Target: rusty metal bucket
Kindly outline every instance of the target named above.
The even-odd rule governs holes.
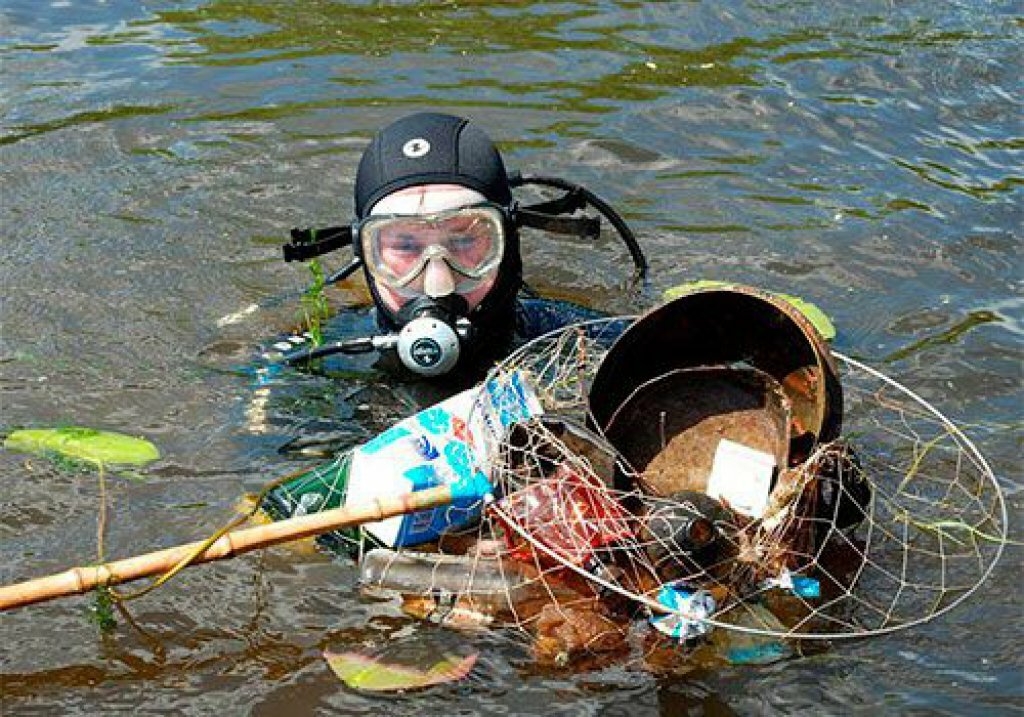
[[[589,389],[588,402],[593,426],[603,434],[640,476],[644,489],[663,497],[680,491],[706,489],[717,449],[724,439],[771,457],[776,471],[801,464],[817,445],[839,437],[842,414],[842,393],[835,364],[826,344],[807,319],[789,304],[769,294],[744,286],[695,291],[650,311],[621,335],[603,360]]]

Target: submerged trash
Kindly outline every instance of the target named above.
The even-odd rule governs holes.
[[[743,629],[737,630],[722,629],[715,632],[712,641],[717,650],[726,661],[734,665],[762,665],[777,662],[788,658],[795,654],[794,648],[778,636],[786,633],[788,629],[771,610],[755,602],[750,602],[733,609],[717,618],[724,623]]]
[[[660,632],[680,642],[686,642],[707,635],[713,627],[706,620],[715,613],[716,603],[709,591],[692,588],[684,583],[674,582],[663,586],[657,596],[658,603],[673,612],[667,614],[653,615],[650,619],[651,624]]]
[[[473,554],[456,555],[393,550],[378,548],[367,552],[360,565],[360,586],[366,592],[396,591],[406,598],[412,596],[432,599],[437,607],[457,605],[460,609],[479,613],[486,620],[527,613],[531,601],[573,600],[581,598],[581,594],[561,582],[545,577],[533,566],[504,557]]]
[[[587,602],[568,604],[548,603],[542,607],[540,614],[526,626],[533,639],[533,657],[540,665],[563,668],[582,657],[615,655],[627,651],[628,620],[609,612],[601,601],[595,598]]]
[[[681,491],[665,498],[645,497],[640,515],[638,538],[646,554],[660,579],[667,582],[685,579],[701,581],[711,577],[713,569],[724,561],[733,550],[722,530],[733,523],[732,514],[721,502],[699,491]]]
[[[600,599],[593,587],[577,576],[515,560],[504,552],[500,556],[475,554],[455,555],[375,549],[367,553],[360,567],[362,589],[374,596],[393,591],[402,595],[402,610],[411,616],[459,629],[506,625],[517,625],[530,633],[533,659],[540,665],[563,667],[572,659],[583,654],[617,652],[626,648],[625,620],[614,611],[612,602]]]

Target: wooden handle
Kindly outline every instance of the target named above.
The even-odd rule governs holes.
[[[449,504],[452,500],[451,487],[444,485],[393,497],[383,497],[361,506],[347,506],[226,533],[191,562],[197,564],[233,557],[251,551],[331,531]],[[0,611],[32,604],[64,596],[81,594],[103,585],[114,585],[166,572],[203,545],[203,540],[95,566],[76,567],[60,573],[7,586],[0,587]]]

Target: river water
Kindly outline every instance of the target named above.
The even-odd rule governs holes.
[[[200,538],[224,522],[241,495],[309,461],[277,449],[289,439],[318,433],[360,441],[398,415],[386,380],[361,368],[333,378],[298,376],[271,430],[253,428],[253,381],[239,370],[258,345],[295,323],[308,270],[278,259],[288,228],[347,222],[358,153],[376,127],[411,110],[438,109],[474,117],[498,141],[511,167],[580,181],[615,205],[634,226],[651,261],[651,284],[635,292],[628,283],[628,256],[607,236],[590,252],[573,239],[538,237],[526,246],[527,278],[538,289],[619,313],[642,311],[671,286],[699,278],[732,280],[800,295],[824,308],[839,328],[835,346],[894,375],[960,422],[991,463],[1008,499],[1011,538],[1021,541],[1022,274],[1021,269],[1021,12],[1018,4],[969,0],[950,2],[372,2],[6,0],[0,7],[0,216],[3,220],[0,427],[82,425],[145,436],[159,446],[163,457],[139,476],[106,476],[106,554],[118,557]],[[0,616],[3,714],[408,714],[621,715],[738,714],[1003,714],[1023,707],[1021,549],[1011,545],[987,585],[968,602],[935,622],[888,637],[841,643],[820,654],[761,668],[737,668],[665,678],[615,667],[579,673],[533,670],[509,637],[497,631],[463,638],[482,654],[468,681],[410,696],[380,698],[347,690],[323,663],[322,650],[441,638],[425,626],[354,595],[354,568],[321,552],[280,548],[192,571],[132,605],[113,630],[102,632],[87,618],[90,598],[70,598]],[[23,579],[94,561],[100,488],[97,475],[2,451],[2,582]],[[331,291],[336,307],[359,298],[356,281]]]

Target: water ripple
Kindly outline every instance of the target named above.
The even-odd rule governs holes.
[[[606,234],[593,251],[571,238],[524,235],[528,277],[538,288],[621,312],[642,310],[668,287],[701,278],[739,281],[806,297],[834,318],[840,350],[887,365],[970,426],[1020,510],[1021,300],[1019,11],[1011,2],[816,4],[801,0],[698,3],[577,2],[297,3],[214,0],[84,3],[7,0],[0,11],[0,142],[4,241],[0,395],[4,425],[76,423],[152,436],[166,456],[142,482],[113,481],[114,550],[191,538],[222,521],[241,493],[307,463],[276,450],[297,436],[337,435],[357,441],[392,421],[398,402],[364,370],[336,378],[295,375],[288,400],[267,409],[280,433],[246,434],[251,372],[238,367],[249,351],[294,323],[309,270],[279,262],[279,246],[292,226],[334,225],[349,220],[356,160],[372,131],[409,110],[439,108],[477,118],[498,141],[511,168],[578,179],[620,209],[636,229],[652,263],[652,284],[640,298],[621,287],[625,254]],[[345,712],[524,714],[825,713],[971,710],[995,714],[1020,700],[1010,676],[1020,666],[1018,577],[1011,566],[952,621],[889,639],[841,646],[772,668],[691,674],[671,681],[633,672],[537,673],[505,632],[475,635],[482,669],[467,685],[384,701],[344,690],[319,659],[324,646],[422,637],[428,628],[354,596],[351,565],[279,549],[194,573],[138,604],[134,624],[98,638],[81,599],[5,615],[4,707],[16,712],[270,712],[292,708]],[[31,459],[0,453],[6,481],[2,573],[11,579],[94,558],[96,476],[61,473]],[[332,297],[338,306],[360,300],[365,290],[353,280]],[[351,408],[357,394],[375,407],[365,421]]]

